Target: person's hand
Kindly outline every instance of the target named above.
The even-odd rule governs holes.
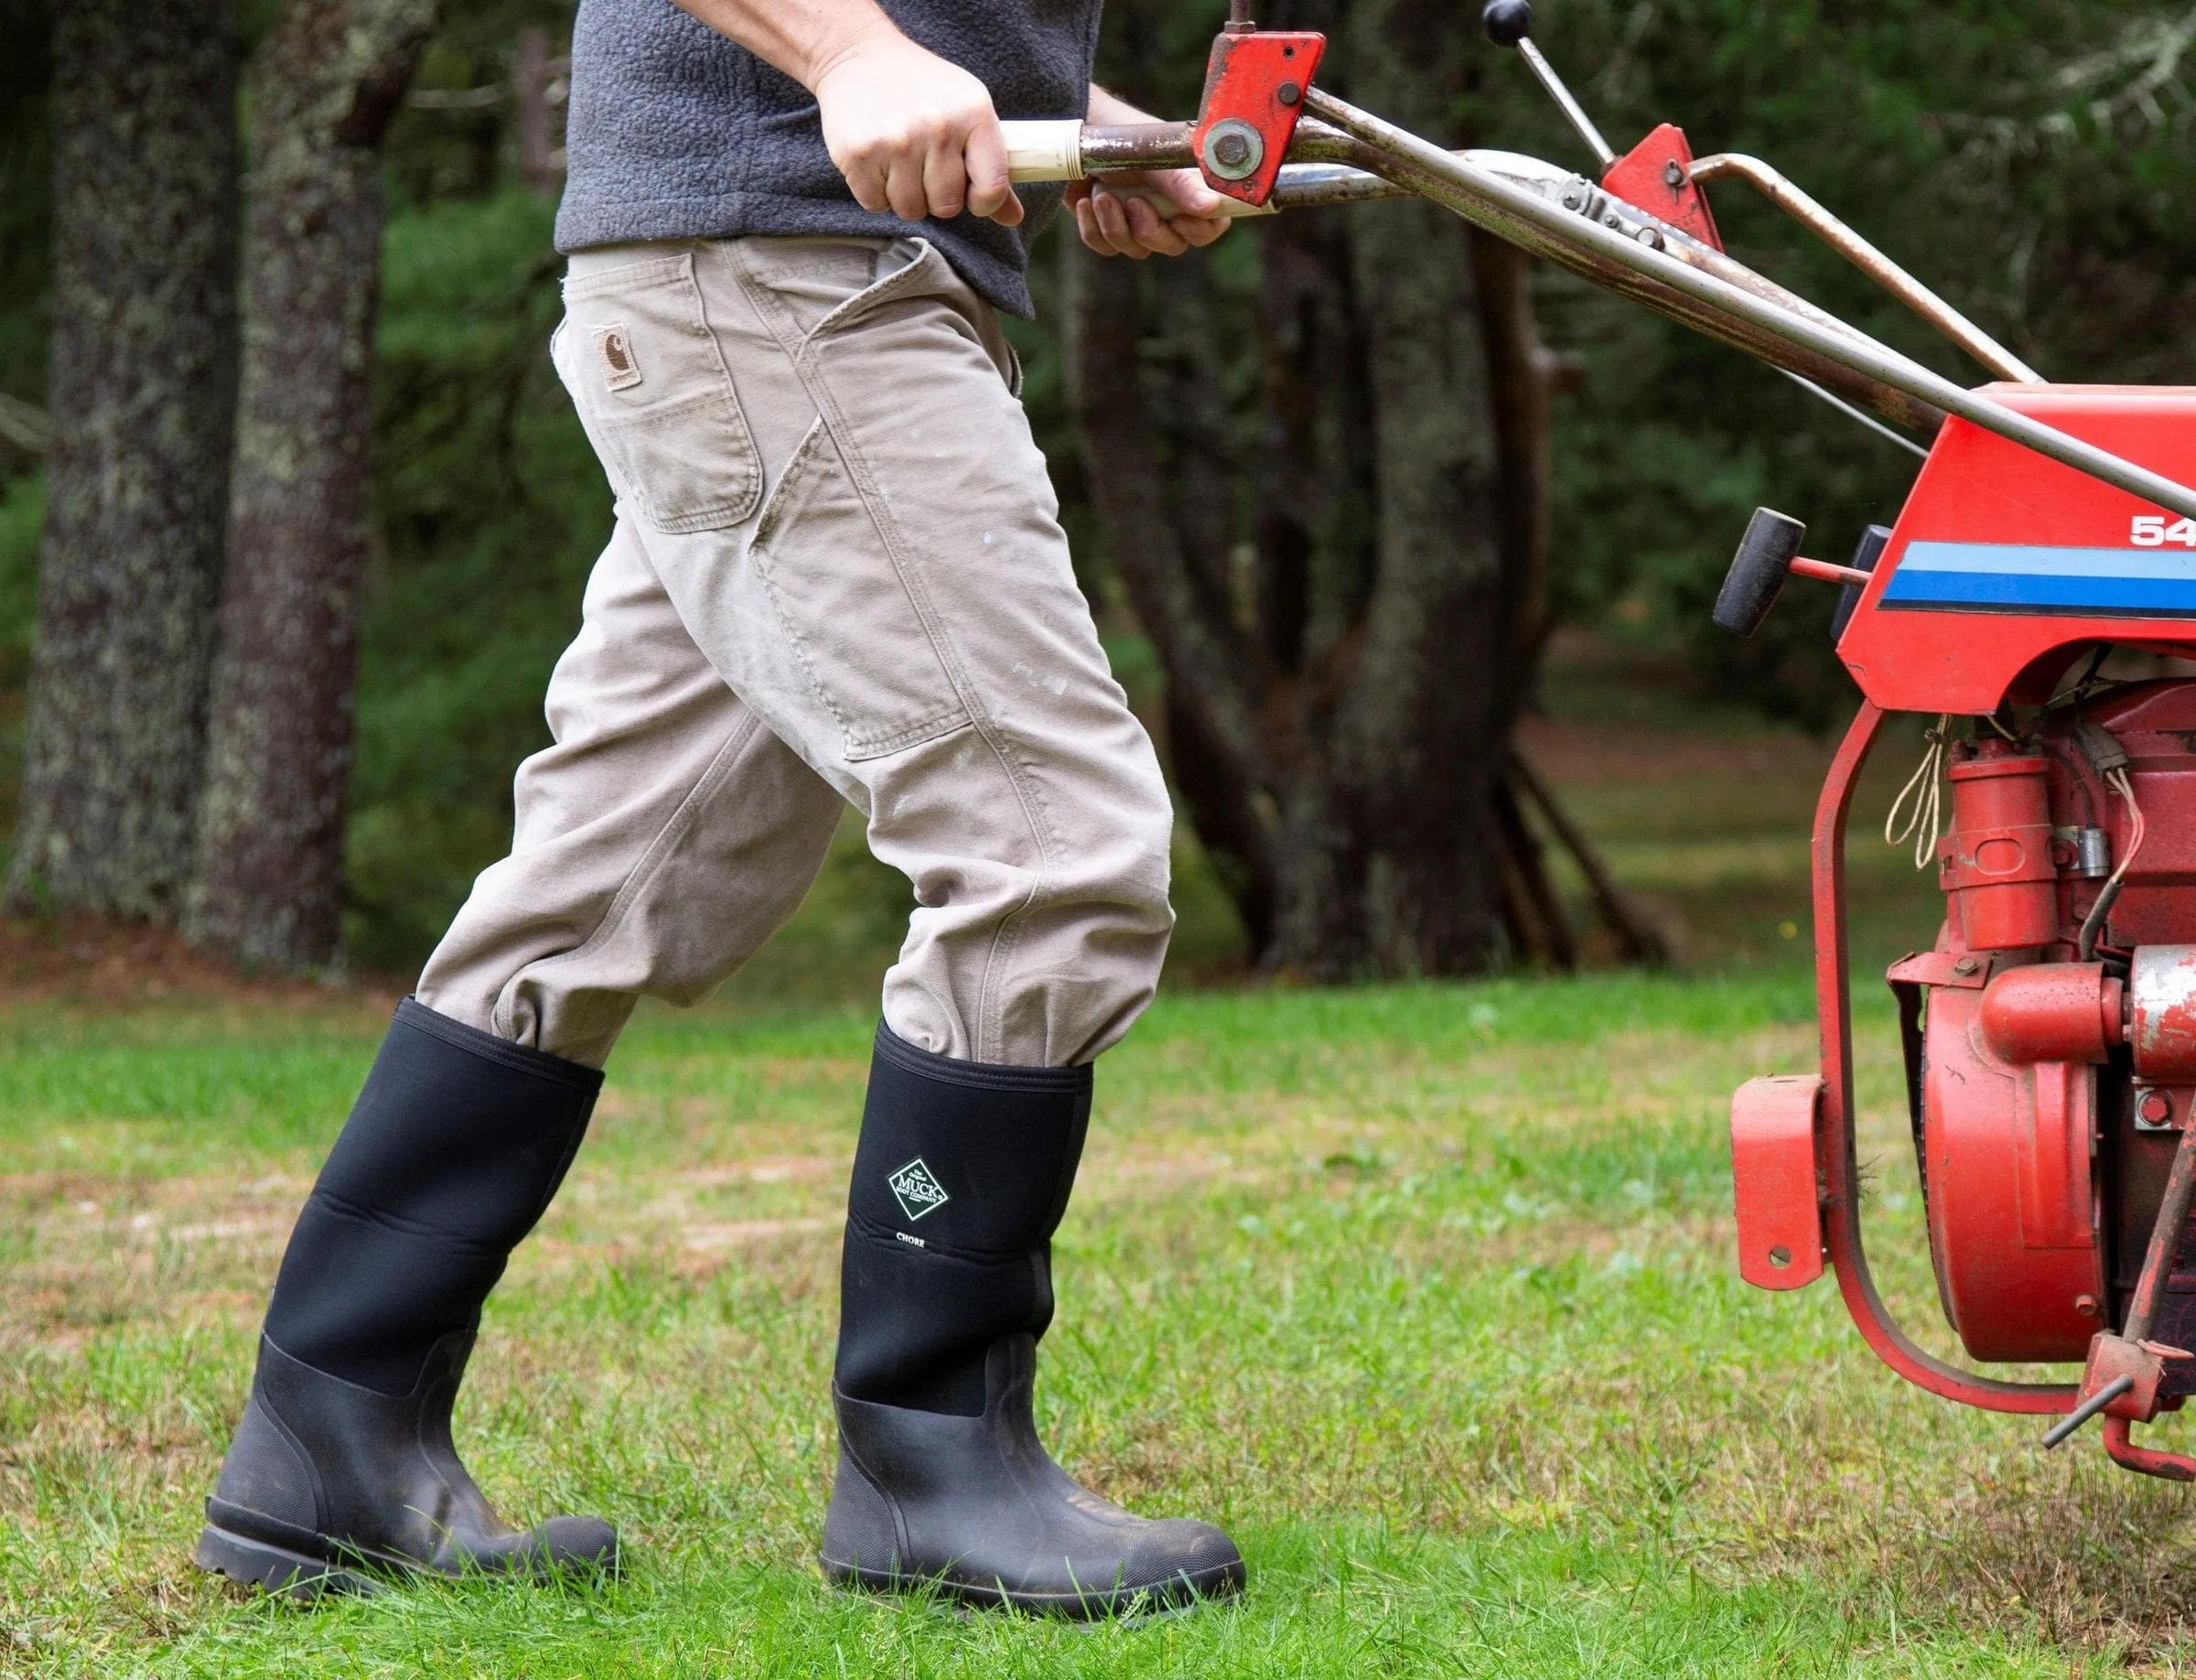
[[[989,92],[978,79],[886,26],[867,33],[820,70],[813,82],[827,150],[861,207],[871,211],[889,210],[903,220],[950,219],[965,210],[1011,227],[1022,222],[1024,210],[1009,184],[1006,145]]]
[[[1070,184],[1065,194],[1084,244],[1102,256],[1124,255],[1138,261],[1154,254],[1180,255],[1190,248],[1208,246],[1226,232],[1230,221],[1215,213],[1226,200],[1209,187],[1196,169],[1128,172]],[[1156,193],[1169,201],[1177,213],[1168,215],[1140,193]],[[1112,189],[1117,187],[1135,190],[1125,193]]]

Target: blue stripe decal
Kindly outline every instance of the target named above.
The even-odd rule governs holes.
[[[2196,580],[2196,551],[2119,549],[1990,544],[1918,541],[1909,545],[1899,570],[2069,576],[2113,576]]]
[[[1911,543],[1884,590],[1884,608],[1996,611],[2027,608],[2126,616],[2196,615],[2196,553],[1932,542]]]

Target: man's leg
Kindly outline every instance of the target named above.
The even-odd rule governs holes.
[[[576,401],[624,494],[650,511],[640,533],[682,620],[735,691],[867,816],[872,850],[910,877],[918,908],[891,972],[850,1199],[835,1395],[843,1450],[823,1551],[834,1579],[878,1586],[931,1581],[968,1599],[1100,1614],[1233,1589],[1243,1573],[1233,1545],[1208,1524],[1136,1519],[1079,1488],[1043,1454],[1030,1417],[1034,1350],[1052,1313],[1049,1250],[1080,1159],[1094,1057],[1120,1038],[1151,997],[1171,924],[1166,891],[1171,810],[1153,751],[1111,675],[1072,572],[1044,466],[1006,380],[1012,362],[989,310],[920,242],[742,240],[637,263],[608,256],[575,263],[565,354]],[[763,491],[733,544],[681,518],[697,499],[679,427],[694,417],[753,436]],[[719,411],[679,374],[690,343],[718,350],[737,405]]]
[[[546,702],[555,743],[520,768],[511,855],[485,871],[424,971],[416,991],[421,1004],[497,1038],[595,1067],[602,1067],[640,996],[688,1005],[706,996],[791,916],[813,884],[845,804],[729,687],[695,646],[652,571],[632,521],[622,519],[589,585],[582,631],[560,661]]]
[[[486,874],[389,1032],[372,1072],[293,1233],[268,1313],[252,1396],[211,1500],[198,1561],[239,1579],[294,1591],[360,1583],[351,1565],[529,1574],[614,1561],[616,1538],[606,1523],[560,1518],[522,1535],[500,1522],[458,1460],[449,1439],[450,1410],[486,1298],[513,1249],[544,1212],[582,1139],[608,1054],[638,992],[684,999],[704,994],[789,915],[813,879],[843,803],[738,703],[685,635],[630,532],[621,527],[589,582],[584,627],[553,678],[548,706],[556,743],[521,770],[513,854]]]

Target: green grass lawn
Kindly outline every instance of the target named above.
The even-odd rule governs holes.
[[[592,1588],[423,1588],[306,1610],[255,1600],[192,1571],[187,1552],[249,1376],[253,1330],[290,1221],[373,1052],[386,1007],[356,995],[52,998],[0,1008],[0,1673],[468,1675],[1518,1675],[2174,1674],[2196,1594],[2190,1492],[2112,1470],[2092,1441],[2046,1456],[2037,1423],[1954,1410],[1901,1384],[1866,1353],[1826,1283],[1790,1297],[1749,1290],[1731,1265],[1725,1112],[1743,1078],[1812,1065],[1805,834],[1824,746],[1729,716],[1665,715],[1674,684],[1621,679],[1575,649],[1526,744],[1684,957],[1678,973],[1325,992],[1198,988],[1237,963],[1225,902],[1186,853],[1177,966],[1158,1007],[1103,1067],[1085,1179],[1057,1247],[1060,1312],[1041,1364],[1040,1424],[1064,1462],[1135,1509],[1224,1520],[1248,1554],[1253,1588],[1237,1605],[1135,1628],[1090,1630],[833,1595],[811,1565],[832,1459],[826,1396],[840,1220],[879,969],[905,899],[846,834],[798,922],[706,1009],[644,1012],[614,1061],[600,1119],[561,1200],[494,1299],[458,1423],[461,1449],[510,1516],[600,1512],[620,1524],[630,1564],[619,1581]],[[1939,907],[1927,879],[1869,835],[1914,757],[1893,744],[1860,795],[1852,859],[1871,1230],[1893,1305],[1942,1353],[1889,1026],[1871,969],[1932,937]]]
[[[825,1397],[837,1222],[865,1066],[866,1013],[819,1008],[773,1018],[748,1006],[645,1016],[619,1056],[600,1121],[557,1207],[493,1301],[458,1433],[477,1473],[514,1515],[599,1511],[620,1524],[632,1561],[619,1582],[595,1589],[425,1588],[304,1611],[252,1600],[187,1566],[199,1510],[246,1384],[256,1311],[293,1212],[373,1048],[376,1013],[350,1001],[251,1018],[190,1006],[114,1018],[37,1008],[1,1020],[0,1669],[20,1673],[597,1675],[2061,1674],[2160,1656],[2190,1602],[2187,1493],[2112,1471],[2094,1448],[2042,1455],[2036,1424],[1955,1411],[1902,1386],[1865,1354],[1828,1288],[1774,1298],[1740,1285],[1730,1266],[1723,1106],[1738,1079],[1807,1064],[1810,1000],[1791,973],[1732,979],[1594,978],[1357,991],[1187,995],[1164,1001],[1103,1069],[1085,1180],[1059,1244],[1060,1311],[1040,1379],[1041,1426],[1066,1463],[1137,1509],[1221,1518],[1243,1542],[1254,1586],[1239,1605],[1136,1628],[1091,1631],[834,1596],[810,1565],[831,1459]],[[1883,1032],[1867,1070],[1885,1267],[1893,1298],[1936,1340]]]

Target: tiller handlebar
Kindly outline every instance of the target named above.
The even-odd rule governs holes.
[[[1513,152],[1445,150],[1316,86],[1322,36],[1258,29],[1234,0],[1194,122],[1130,126],[1007,123],[1014,178],[1095,183],[1137,170],[1197,168],[1234,215],[1416,195],[1503,240],[1771,365],[1927,458],[1895,528],[1870,527],[1849,566],[1803,558],[1803,524],[1766,509],[1750,524],[1716,609],[1719,624],[1750,635],[1792,575],[1843,585],[1836,648],[1866,696],[1831,769],[1816,813],[1813,869],[1822,1068],[1817,1075],[1751,1081],[1733,1099],[1732,1127],[1740,1274],[1766,1289],[1803,1287],[1829,1265],[1863,1338],[1895,1371],[1935,1395],[1986,1409],[2062,1416],[2047,1446],[2102,1413],[2106,1450],[2127,1469],[2196,1481],[2196,1459],[2134,1447],[2128,1430],[2195,1393],[2196,1255],[2189,1218],[2196,1195],[2196,681],[2106,682],[2101,673],[2112,649],[2196,659],[2196,390],[2052,385],[1766,163],[1735,155],[1694,158],[1682,130],[1665,124],[1619,157],[1534,43],[1526,0],[1495,0],[1484,9],[1489,38],[1521,53],[1598,161],[1595,178]],[[1983,1362],[2087,1361],[2080,1384],[2009,1383],[1963,1370],[1927,1352],[1890,1318],[1873,1283],[1861,1241],[1844,874],[1846,820],[1857,777],[1888,714],[1932,716],[1929,755],[1907,792],[1949,906],[1934,948],[1893,964],[1915,1140],[1941,1303],[1968,1353]],[[1703,188],[1741,179],[1835,250],[1995,377],[1977,391],[1955,384],[1729,257]],[[1940,774],[1951,785],[1951,832],[1937,839]]]
[[[1006,123],[1011,174],[1019,181],[1103,180],[1109,173],[1194,167],[1243,214],[1401,196],[1425,197],[1503,240],[1911,429],[1932,436],[1949,414],[2188,518],[2196,518],[2196,490],[1937,374],[1730,258],[1723,250],[1699,187],[1712,178],[1743,178],[1808,227],[2005,382],[2041,382],[2035,372],[1773,169],[1755,159],[1724,155],[1695,162],[1680,130],[1663,124],[1597,181],[1534,158],[1502,151],[1447,151],[1311,85],[1325,38],[1309,32],[1259,31],[1243,20],[1215,39],[1201,110],[1195,123],[1102,127],[1073,121]],[[1520,0],[1499,0],[1490,9],[1490,33],[1529,48],[1530,8]],[[1592,145],[1605,145],[1566,92],[1562,101]],[[1545,81],[1562,87],[1536,48],[1531,59]]]

